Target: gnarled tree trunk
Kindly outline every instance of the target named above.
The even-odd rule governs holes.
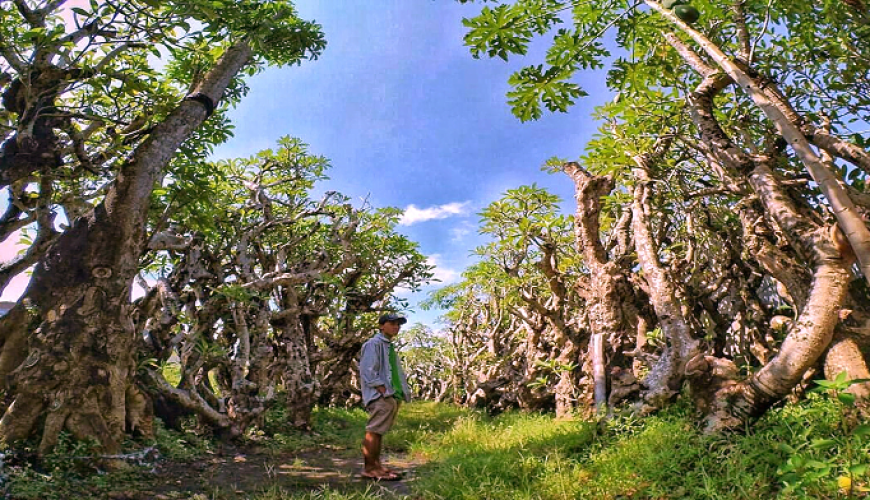
[[[829,228],[821,227],[804,215],[796,204],[785,192],[771,169],[779,153],[773,148],[764,154],[748,155],[733,142],[721,128],[713,113],[713,96],[733,80],[742,84],[741,75],[729,73],[729,77],[719,74],[673,36],[669,35],[668,40],[689,64],[705,78],[689,98],[690,111],[713,158],[724,167],[724,175],[740,178],[751,187],[758,199],[769,224],[782,230],[792,247],[809,262],[801,263],[812,272],[812,284],[807,291],[798,278],[803,273],[794,269],[799,263],[788,260],[770,258],[776,251],[761,252],[759,262],[777,279],[784,283],[795,300],[800,314],[777,354],[747,381],[737,384],[727,384],[715,394],[708,418],[708,430],[740,428],[750,419],[762,414],[774,403],[787,395],[801,379],[806,371],[816,363],[830,342],[848,289],[849,275],[844,259],[831,240]],[[704,47],[719,64],[731,63],[720,59],[709,46]],[[773,250],[759,240],[757,248]]]
[[[15,324],[5,319],[0,324],[5,336],[22,328],[28,331],[27,356],[12,373],[7,392],[14,399],[0,422],[0,438],[10,443],[29,436],[41,418],[45,417],[39,451],[46,454],[56,443],[60,432],[66,428],[77,438],[95,438],[106,453],[118,452],[128,418],[126,398],[135,368],[134,345],[136,338],[131,317],[130,290],[145,243],[145,227],[150,198],[155,183],[179,147],[207,117],[205,107],[199,102],[183,101],[150,135],[123,166],[117,179],[104,200],[87,215],[79,219],[59,238],[36,268],[29,287],[9,318],[21,318],[21,310],[31,303],[33,319],[39,326],[31,333],[27,325]],[[228,50],[197,89],[215,102],[220,99],[231,80],[250,60],[253,51],[246,43],[240,42]]]
[[[802,307],[794,326],[785,339],[778,354],[747,381],[719,392],[707,427],[712,430],[738,427],[767,410],[772,404],[786,396],[799,382],[806,371],[815,364],[830,344],[848,288],[850,275],[840,254],[829,237],[829,228],[812,226],[799,212],[788,197],[784,195],[770,168],[763,162],[759,162],[750,178],[750,182],[764,204],[767,212],[804,252],[812,259],[813,279],[806,304]]]
[[[763,82],[756,76],[752,76],[742,67],[726,55],[716,44],[656,2],[649,0],[645,2],[670,20],[695,41],[722,70],[742,88],[772,123],[782,138],[786,140],[827,199],[837,220],[857,258],[862,274],[870,284],[870,232],[852,200],[831,169],[829,164],[814,150],[801,127],[802,123],[796,123],[799,117],[788,102],[771,82]],[[825,143],[821,135],[817,139],[835,153],[839,152],[829,144]],[[861,167],[866,166],[848,155],[843,155]],[[807,132],[815,132],[815,127],[806,127]]]
[[[661,408],[664,403],[677,393],[683,380],[686,363],[699,353],[699,342],[692,338],[690,327],[685,317],[674,286],[669,275],[659,261],[657,247],[650,229],[650,214],[649,199],[651,192],[649,170],[656,154],[646,154],[634,158],[639,168],[634,169],[636,180],[633,207],[633,233],[639,262],[649,289],[650,298],[667,344],[660,356],[643,381],[646,388],[644,400],[655,408]]]
[[[285,396],[285,402],[288,413],[289,424],[298,429],[309,430],[311,425],[311,413],[316,401],[319,396],[320,384],[312,370],[309,349],[309,340],[301,322],[290,320],[280,326],[280,351],[278,355],[278,373],[284,386]]]
[[[577,206],[575,217],[575,241],[579,252],[583,254],[585,264],[589,270],[589,276],[585,283],[586,293],[586,312],[591,335],[589,346],[593,377],[595,406],[598,411],[605,410],[608,400],[608,365],[605,352],[610,339],[627,339],[633,329],[623,313],[632,296],[627,293],[630,289],[624,269],[617,261],[622,255],[609,259],[600,238],[601,229],[599,219],[601,207],[601,198],[613,191],[614,183],[612,178],[591,175],[573,161],[563,165],[563,169],[574,181]]]

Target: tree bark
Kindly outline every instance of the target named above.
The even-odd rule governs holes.
[[[44,414],[45,420],[39,452],[46,453],[53,448],[61,431],[67,428],[77,439],[95,438],[105,453],[118,453],[127,420],[126,396],[135,370],[135,329],[131,318],[130,289],[145,243],[145,228],[151,193],[155,183],[179,147],[207,117],[205,107],[199,102],[185,100],[176,107],[126,161],[104,200],[87,215],[79,219],[60,237],[37,266],[25,295],[41,323],[28,339],[28,356],[12,374],[9,392],[15,398],[0,422],[0,439],[12,442],[28,437]],[[217,103],[233,78],[252,58],[252,50],[245,42],[239,42],[227,51],[205,77],[197,90]],[[3,319],[0,323],[0,331],[15,330],[15,325]],[[15,308],[24,308],[26,301],[20,301]]]
[[[615,181],[609,176],[604,177],[591,175],[574,162],[563,164],[563,171],[574,181],[577,206],[575,214],[575,243],[579,252],[584,256],[584,262],[589,270],[585,295],[586,309],[591,336],[589,344],[596,410],[601,411],[606,409],[608,398],[607,360],[605,355],[608,339],[627,339],[632,329],[623,313],[626,303],[633,298],[627,293],[630,289],[623,267],[617,262],[623,255],[617,255],[610,260],[600,238],[601,231],[600,222],[601,198],[613,190]],[[628,248],[620,248],[624,252],[628,253]]]
[[[815,151],[801,129],[781,109],[784,99],[771,99],[770,94],[760,82],[758,78],[750,76],[744,68],[734,62],[715,44],[702,34],[685,23],[655,1],[646,0],[647,4],[667,18],[698,43],[717,65],[744,90],[774,125],[781,137],[785,139],[800,159],[831,205],[831,209],[857,257],[860,269],[866,280],[870,284],[870,232],[849,195],[829,167]]]
[[[699,352],[699,342],[691,337],[691,331],[676,293],[676,289],[667,273],[659,261],[657,247],[650,230],[650,209],[648,201],[651,191],[648,171],[656,153],[637,156],[634,159],[638,166],[634,171],[636,179],[633,207],[633,225],[635,245],[639,262],[649,289],[649,296],[667,343],[658,360],[643,380],[646,390],[643,396],[646,402],[654,408],[660,408],[678,392],[683,379],[685,364]]]
[[[787,395],[800,381],[806,371],[814,365],[830,344],[835,327],[839,321],[839,312],[846,297],[850,274],[837,250],[829,238],[827,227],[814,228],[800,216],[789,198],[783,195],[771,170],[763,163],[759,163],[749,180],[764,204],[768,214],[810,254],[813,279],[806,304],[802,308],[793,328],[786,337],[777,355],[747,381],[719,392],[713,411],[708,419],[708,430],[716,430],[741,427],[749,420],[760,415],[774,403]]]
[[[772,404],[788,394],[828,346],[848,287],[849,275],[844,258],[833,245],[827,228],[820,227],[806,216],[785,192],[768,165],[774,165],[774,156],[770,154],[750,156],[735,145],[721,128],[713,113],[713,96],[730,83],[730,79],[710,68],[672,35],[667,35],[668,39],[686,61],[704,77],[704,81],[688,97],[692,117],[716,161],[723,165],[723,175],[745,178],[758,197],[768,224],[781,230],[796,253],[804,258],[804,264],[793,259],[756,235],[755,225],[762,222],[748,204],[740,210],[745,232],[751,234],[746,244],[755,251],[758,262],[775,278],[786,285],[800,314],[796,323],[786,338],[778,354],[745,383],[728,385],[717,392],[708,420],[708,429],[713,430],[741,427],[750,419],[761,414]],[[835,348],[832,360],[842,361],[854,354],[847,342]],[[808,270],[812,275],[812,285],[808,287],[803,283]],[[734,185],[734,179],[725,179],[727,184]]]
[[[858,342],[846,332],[836,332],[833,340],[825,356],[824,365],[825,379],[834,380],[838,374],[845,372],[848,380],[870,380],[870,372]],[[870,395],[870,382],[852,384],[846,391],[853,394],[859,398],[866,400]]]
[[[320,391],[320,385],[312,370],[309,354],[309,344],[302,323],[289,319],[285,324],[280,326],[281,335],[280,350],[276,367],[285,391],[285,403],[288,413],[288,423],[298,430],[311,430],[311,414]]]

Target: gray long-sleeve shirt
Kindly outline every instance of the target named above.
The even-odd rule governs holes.
[[[376,387],[385,386],[386,390],[383,396],[392,396],[395,392],[392,386],[392,373],[389,360],[389,347],[392,341],[380,332],[363,344],[361,352],[360,365],[360,376],[363,405],[367,406],[370,402],[382,396]],[[411,400],[411,391],[400,361],[398,367],[399,374],[403,389],[405,402]]]

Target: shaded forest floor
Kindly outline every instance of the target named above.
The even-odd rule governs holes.
[[[402,481],[375,483],[358,476],[362,466],[362,458],[347,458],[345,453],[335,454],[329,450],[300,453],[279,453],[265,452],[255,449],[232,449],[229,455],[217,455],[205,461],[189,463],[166,462],[155,470],[153,481],[149,481],[152,490],[133,492],[115,491],[115,498],[127,498],[131,500],[189,498],[195,492],[206,498],[234,499],[248,498],[259,493],[279,497],[290,496],[294,493],[321,494],[325,491],[341,494],[366,493],[382,498],[402,498],[412,494],[410,485],[415,479],[415,466],[420,465],[400,454],[394,454],[386,457],[389,466],[402,474]]]
[[[743,435],[704,436],[690,409],[680,404],[651,417],[620,416],[603,423],[554,419],[552,415],[514,412],[492,417],[474,411],[431,403],[413,403],[402,408],[397,427],[385,438],[387,464],[403,472],[402,481],[377,483],[361,479],[359,443],[367,416],[362,410],[318,409],[314,417],[314,432],[307,434],[286,431],[280,409],[270,413],[266,426],[235,444],[222,443],[188,430],[182,433],[159,428],[154,453],[124,472],[101,473],[69,457],[84,452],[68,443],[37,468],[23,466],[10,454],[5,471],[8,477],[2,491],[8,499],[223,500],[251,499],[256,500],[493,499],[671,499],[866,498],[870,440],[859,420],[837,399],[815,395],[808,401],[773,410]]]
[[[226,500],[249,499],[267,500],[300,499],[413,498],[412,485],[417,479],[416,469],[423,463],[422,455],[410,451],[411,446],[429,434],[446,432],[458,418],[469,415],[468,410],[429,403],[417,403],[403,406],[401,421],[385,440],[383,459],[387,465],[401,474],[401,481],[378,482],[361,478],[362,462],[360,445],[367,417],[363,410],[315,409],[313,431],[309,433],[287,431],[282,424],[285,420],[281,409],[271,410],[264,429],[252,432],[240,442],[229,443],[201,435],[191,428],[181,432],[166,429],[158,425],[156,443],[127,443],[132,451],[150,445],[154,450],[132,461],[130,470],[106,473],[92,463],[71,458],[88,454],[82,445],[73,446],[62,441],[56,453],[40,464],[29,464],[30,449],[7,452],[4,486],[0,491],[0,499],[21,500],[97,500]]]

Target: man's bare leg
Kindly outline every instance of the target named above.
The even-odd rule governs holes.
[[[364,472],[372,474],[370,473],[380,474],[384,472],[380,462],[381,447],[382,441],[382,435],[367,431],[364,438],[362,446],[362,450],[364,458]]]

